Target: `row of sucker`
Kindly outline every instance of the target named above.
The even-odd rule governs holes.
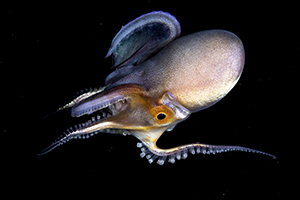
[[[71,127],[64,132],[60,137],[49,146],[43,150],[42,151],[39,155],[43,155],[50,152],[51,151],[57,147],[62,145],[72,139],[85,139],[90,137],[100,132],[105,133],[121,134],[125,136],[131,133],[127,131],[119,129],[105,129],[89,133],[85,133],[85,128],[86,128],[93,125],[97,123],[103,119],[111,116],[115,114],[122,109],[122,106],[126,104],[126,100],[121,100],[113,104],[107,105],[106,109],[102,108],[97,115],[90,117],[92,118],[84,123],[81,123],[77,125],[74,125],[74,127]]]
[[[68,103],[58,109],[58,111],[68,108],[69,108],[80,102],[89,97],[98,93],[102,92],[106,87],[105,85],[105,87],[95,88],[93,90],[93,88],[82,90],[80,91],[81,95],[78,96],[72,100]]]
[[[231,151],[241,151],[248,152],[257,153],[269,156],[273,158],[273,159],[277,159],[274,155],[270,154],[260,151],[248,148],[237,146],[224,146],[212,145],[200,144],[198,143],[190,145],[182,146],[170,154],[168,155],[158,155],[151,151],[144,145],[138,141],[137,146],[141,150],[140,157],[145,157],[147,158],[149,163],[153,163],[157,158],[157,164],[162,165],[164,164],[168,157],[168,162],[172,163],[173,165],[175,162],[175,158],[178,160],[185,159],[188,157],[188,153],[190,153],[193,155],[202,153],[203,154],[213,154]]]

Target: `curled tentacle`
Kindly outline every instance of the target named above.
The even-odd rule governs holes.
[[[125,101],[121,101],[123,102],[119,102],[112,104],[108,105],[100,111],[91,116],[91,119],[83,123],[81,123],[70,128],[66,130],[60,138],[44,149],[43,149],[39,155],[43,155],[48,153],[57,147],[62,145],[71,140],[72,139],[85,139],[90,137],[100,132],[105,133],[118,134],[127,135],[131,133],[124,129],[118,129],[110,128],[109,124],[107,125],[103,125],[102,129],[98,126],[96,125],[104,121],[115,115],[123,109],[126,103]]]
[[[52,115],[58,112],[66,109],[71,108],[75,105],[79,103],[85,99],[89,97],[98,93],[102,92],[107,86],[103,87],[97,88],[92,89],[91,87],[90,90],[86,89],[86,92],[81,94],[75,98],[73,99],[63,106],[59,108],[55,111],[45,116],[42,120],[43,120]],[[81,92],[83,92],[82,90]]]
[[[86,114],[90,114],[91,118],[85,122],[69,128],[63,136],[42,151],[39,155],[43,155],[51,151],[57,147],[67,142],[72,139],[83,139],[88,138],[100,132],[126,135],[131,134],[128,130],[124,129],[124,125],[119,122],[119,119],[129,119],[122,115],[129,107],[133,95],[139,94],[143,94],[144,89],[137,85],[128,84],[112,88],[103,92],[97,92],[90,96],[80,101],[72,107],[72,117],[80,117]]]
[[[130,85],[123,85],[106,91],[100,92],[102,93],[92,95],[82,101],[74,106],[73,106],[71,114],[74,117],[79,117],[86,114],[90,114],[96,111],[117,103],[125,101],[128,97],[126,97],[126,94],[130,93],[134,90],[138,88],[138,86],[134,86],[130,87]],[[125,87],[124,91],[121,90]]]
[[[82,94],[75,98],[71,101],[65,105],[61,107],[56,111],[58,111],[73,107],[75,105],[79,103],[85,99],[89,98],[89,97],[94,95],[103,91],[107,86],[103,87],[98,88],[100,89],[94,88],[96,89],[91,89],[85,93]]]
[[[277,159],[274,155],[261,151],[249,148],[239,146],[217,145],[202,144],[198,143],[186,145],[183,145],[178,147],[167,149],[159,149],[156,145],[148,149],[146,146],[139,142],[136,147],[141,148],[141,153],[140,155],[142,158],[145,157],[148,159],[149,163],[151,163],[156,159],[158,158],[157,162],[159,165],[163,165],[166,159],[169,158],[168,161],[171,163],[175,163],[175,158],[177,158],[177,160],[184,159],[188,157],[188,152],[189,152],[194,155],[195,153],[200,154],[200,153],[205,154],[213,154],[231,151],[241,151],[248,152],[257,153],[269,156],[273,158],[273,159]]]

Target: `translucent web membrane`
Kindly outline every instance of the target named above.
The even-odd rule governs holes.
[[[185,159],[188,157],[188,153],[190,153],[193,155],[197,153],[198,154],[202,153],[203,154],[213,154],[231,151],[241,151],[248,152],[257,153],[269,156],[273,158],[273,160],[277,158],[273,155],[260,151],[248,148],[237,146],[233,146],[213,145],[201,144],[197,143],[178,147],[178,148],[171,153],[167,155],[159,155],[154,152],[150,151],[146,146],[139,142],[138,144],[137,142],[137,147],[141,149],[140,157],[145,157],[147,158],[149,163],[153,163],[157,158],[157,164],[162,165],[164,164],[167,159],[170,163],[174,164],[176,159],[178,160]]]
[[[105,118],[112,116],[118,113],[123,107],[127,102],[127,101],[128,100],[124,99],[113,103],[112,103],[95,112],[90,116],[90,120],[88,120],[84,123],[81,123],[72,127],[71,127],[64,132],[60,137],[49,146],[43,150],[42,151],[39,155],[43,155],[51,151],[57,147],[64,144],[65,143],[72,139],[83,139],[88,138],[100,132],[105,133],[116,133],[126,135],[129,133],[125,130],[117,129],[103,129],[98,131],[90,132],[86,132],[86,128],[90,127],[97,123]]]

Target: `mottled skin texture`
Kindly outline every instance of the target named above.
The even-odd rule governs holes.
[[[238,37],[227,31],[215,30],[205,31],[192,34],[178,39],[163,49],[159,54],[137,67],[135,72],[113,84],[113,86],[122,84],[135,83],[143,86],[151,97],[158,98],[168,91],[174,95],[177,101],[192,112],[201,110],[215,103],[227,94],[236,83],[240,77],[244,64],[244,49],[242,43]]]
[[[174,155],[178,158],[187,156],[187,149],[192,153],[201,152],[217,153],[232,150],[251,151],[273,156],[263,152],[239,146],[226,146],[210,145],[197,143],[180,146],[168,149],[161,149],[156,146],[156,142],[164,132],[172,130],[176,124],[188,118],[191,113],[199,111],[213,105],[226,95],[236,84],[242,72],[245,58],[243,44],[237,36],[230,32],[222,30],[212,30],[199,32],[174,40],[180,33],[180,27],[175,17],[163,12],[151,12],[130,23],[117,34],[117,44],[113,43],[108,55],[112,55],[119,65],[106,79],[107,86],[96,91],[91,91],[78,97],[68,104],[60,109],[72,108],[71,116],[78,117],[84,115],[98,113],[105,113],[105,117],[92,117],[91,121],[72,130],[65,136],[45,149],[42,154],[46,153],[72,138],[87,137],[99,132],[118,133],[136,136],[142,143],[138,144],[142,151],[141,156],[146,156],[150,163],[158,157],[158,164],[163,164],[168,155],[170,162],[175,163]],[[151,50],[151,52],[158,51],[151,44],[143,43],[137,54],[133,52],[128,52],[136,33],[136,27],[132,28],[133,24],[138,24],[137,28],[146,26],[145,30],[150,30],[154,21],[171,30],[164,32],[154,31],[155,35],[150,31],[150,42],[156,41],[156,34],[172,33],[172,38],[170,43],[154,56],[148,58],[144,57],[138,62],[133,62],[140,55],[149,55],[146,51]],[[136,36],[146,42],[144,34]],[[130,37],[126,36],[129,30]],[[126,38],[131,40],[122,40]],[[127,59],[122,61],[123,57]]]

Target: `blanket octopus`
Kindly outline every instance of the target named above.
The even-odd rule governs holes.
[[[186,158],[189,153],[193,154],[197,153],[210,154],[231,151],[242,151],[259,153],[276,158],[272,155],[261,151],[239,146],[215,145],[196,143],[165,149],[157,147],[156,142],[165,131],[171,131],[178,123],[187,119],[191,114],[212,106],[225,96],[236,84],[243,70],[245,57],[244,48],[240,39],[233,33],[223,30],[208,30],[195,33],[179,38],[181,30],[179,23],[174,16],[162,11],[155,11],[141,16],[122,27],[113,40],[106,56],[111,58],[114,71],[108,75],[105,81],[106,86],[99,89],[91,90],[79,96],[58,110],[71,109],[71,117],[80,117],[84,115],[91,115],[91,119],[84,123],[75,126],[68,129],[66,134],[42,151],[40,155],[47,153],[71,139],[82,138],[88,138],[100,132],[115,133],[134,136],[140,141],[137,145],[141,150],[140,156],[148,158],[149,164],[155,161],[162,166],[166,160],[173,163],[177,160]]]

